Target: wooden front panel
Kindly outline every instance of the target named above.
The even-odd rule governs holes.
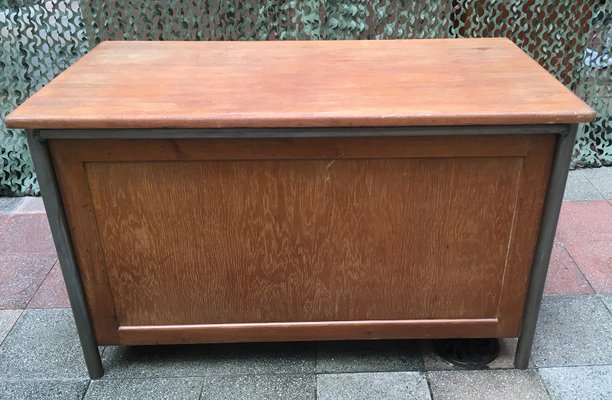
[[[89,163],[86,170],[120,324],[134,325],[387,319],[464,318],[490,317],[496,314],[521,166],[520,158],[450,159],[387,159]]]
[[[546,186],[554,136],[519,136],[511,137],[489,137],[231,140],[160,140],[138,141],[100,140],[57,140],[50,143],[97,335],[101,342],[118,342],[119,327],[130,333],[130,327],[172,326],[179,333],[184,325],[238,324],[360,321],[477,320],[498,321],[495,335],[511,336],[517,333]],[[449,325],[445,335],[453,336]]]

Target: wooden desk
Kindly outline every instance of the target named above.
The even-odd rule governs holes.
[[[96,345],[405,338],[520,337],[516,366],[526,368],[577,125],[594,117],[593,111],[508,40],[500,39],[300,42],[104,42],[14,111],[6,120],[8,127],[29,129],[29,142],[91,377],[103,375]]]

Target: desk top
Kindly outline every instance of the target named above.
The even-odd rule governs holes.
[[[5,121],[8,127],[37,129],[144,128],[186,128],[404,126],[543,124],[586,122],[594,117],[595,112],[509,40],[497,38],[477,39],[388,40],[384,41],[285,41],[263,42],[103,42],[11,113]]]

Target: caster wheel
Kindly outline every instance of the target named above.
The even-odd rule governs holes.
[[[489,364],[497,358],[500,352],[500,347],[498,339],[451,339],[449,340],[437,340],[433,341],[434,350],[440,357],[456,366],[466,369],[484,369]]]

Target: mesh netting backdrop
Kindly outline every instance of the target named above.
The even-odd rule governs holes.
[[[99,42],[105,40],[283,40],[310,39],[373,39],[502,36],[509,37],[571,89],[581,95],[598,113],[597,119],[583,128],[575,148],[573,166],[591,166],[612,165],[611,86],[612,0],[491,0],[483,1],[461,0],[344,0],[340,1],[320,0],[261,1],[247,0],[171,0],[163,1],[141,0],[48,0],[0,0],[0,145],[0,195],[30,195],[39,193],[23,131],[6,129],[3,119],[10,111]]]

